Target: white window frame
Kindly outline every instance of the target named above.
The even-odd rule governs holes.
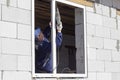
[[[55,70],[54,69],[53,73],[35,73],[35,52],[34,48],[35,44],[34,46],[35,43],[34,38],[35,40],[34,35],[35,21],[35,0],[32,0],[32,73],[33,77],[87,77],[88,73],[87,62],[87,48],[86,44],[87,46],[86,40],[86,36],[87,38],[86,33],[86,17],[85,6],[78,4],[65,0],[51,0],[52,2],[51,9],[52,15],[51,13],[52,18],[51,16],[53,27],[52,28],[52,46],[53,60],[53,69],[55,68]],[[57,63],[56,65],[56,42],[55,40],[57,39],[55,38],[56,36],[55,20],[55,13],[56,9],[55,11],[56,5],[55,7],[56,3],[57,2],[58,2],[72,6],[80,8],[82,8],[84,12],[83,11],[84,15],[84,47],[85,61],[85,72],[84,74],[74,73],[76,74],[71,73],[67,74],[68,73],[57,73],[57,72],[56,68],[55,67],[56,67]]]

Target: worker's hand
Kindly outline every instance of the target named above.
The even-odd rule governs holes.
[[[56,27],[58,32],[61,32],[63,27],[62,26],[62,22],[59,23],[61,24],[56,26],[58,27]],[[49,25],[51,29],[52,25],[51,21],[50,20]]]
[[[60,32],[62,31],[63,25],[62,27],[62,22],[58,25],[57,26],[57,31]]]

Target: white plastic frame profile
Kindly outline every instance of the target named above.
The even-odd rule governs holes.
[[[35,47],[34,43],[35,45],[34,39],[34,35],[35,21],[35,0],[32,0],[32,76],[35,77],[80,77],[84,78],[82,77],[87,77],[88,73],[86,72],[88,71],[87,64],[87,49],[86,44],[87,46],[86,39],[86,17],[85,6],[78,4],[65,0],[51,0],[51,13],[52,27],[53,25],[52,30],[52,47],[51,51],[52,49],[53,61],[53,69],[54,69],[53,73],[35,73],[35,52],[34,47]],[[63,74],[57,73],[56,66],[57,66],[56,61],[56,35],[55,20],[55,16],[56,2],[58,2],[72,6],[79,8],[82,8],[83,9],[84,17],[84,47],[85,61],[85,72],[84,74],[76,73],[75,74],[71,73],[67,74],[68,73],[61,73]]]

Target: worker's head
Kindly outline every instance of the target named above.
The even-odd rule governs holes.
[[[39,41],[43,41],[44,40],[44,36],[40,28],[36,28],[38,29],[35,29],[35,39],[37,39]]]

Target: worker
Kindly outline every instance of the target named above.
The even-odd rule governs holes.
[[[50,37],[51,29],[52,25],[51,27],[51,22],[50,22],[48,27],[46,27],[46,29],[42,32],[40,28],[41,27],[37,27],[35,30],[35,72],[38,73],[45,73],[43,72],[48,73],[52,73],[53,71],[53,62],[51,50],[51,42],[47,39]],[[56,43],[57,47],[60,47],[62,42],[62,33],[61,33],[63,26],[62,28],[62,24],[60,16],[58,9],[57,8],[56,16],[57,28]]]

